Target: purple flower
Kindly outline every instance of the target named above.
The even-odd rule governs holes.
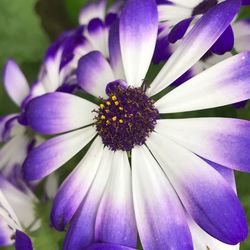
[[[50,93],[34,99],[29,104],[26,111],[27,120],[32,129],[38,132],[51,135],[60,134],[42,144],[31,151],[24,164],[24,175],[27,180],[41,179],[59,168],[89,143],[90,147],[85,156],[61,186],[55,198],[51,216],[53,226],[61,231],[70,222],[63,249],[81,249],[95,243],[109,243],[131,248],[136,248],[137,229],[144,249],[193,249],[192,223],[212,237],[228,245],[235,245],[247,238],[248,230],[243,209],[237,197],[233,180],[233,170],[249,171],[250,121],[222,118],[163,119],[162,114],[191,111],[217,107],[244,100],[250,97],[249,75],[250,54],[246,52],[230,58],[199,74],[159,99],[154,98],[196,63],[208,50],[227,28],[239,9],[239,1],[229,0],[215,6],[200,19],[167,62],[149,87],[145,78],[154,52],[157,37],[158,21],[156,2],[152,0],[128,0],[121,14],[119,26],[114,25],[110,32],[109,43],[109,61],[98,51],[90,52],[79,60],[77,71],[78,83],[82,89],[101,99],[99,105],[77,96],[65,93]]]
[[[159,0],[158,3],[159,20],[160,22],[158,34],[157,44],[154,56],[154,63],[158,64],[161,60],[166,61],[169,57],[169,53],[171,53],[171,43],[175,43],[179,40],[183,38],[184,36],[193,26],[199,19],[203,15],[210,9],[224,1],[222,0],[198,0],[194,1],[164,0]],[[232,50],[234,46],[234,33],[231,26],[229,25],[210,49],[210,51],[216,54],[221,55],[227,52]]]
[[[98,50],[106,57],[108,57],[108,35],[110,27],[117,18],[123,1],[118,1],[107,10],[106,11],[107,4],[105,0],[100,0],[95,3],[88,4],[82,8],[79,17],[80,26],[75,29],[63,33],[48,49],[45,56],[43,64],[41,68],[38,80],[42,85],[42,89],[46,92],[60,91],[65,92],[73,92],[77,86],[76,76],[75,73],[79,59],[84,55],[94,50]]]

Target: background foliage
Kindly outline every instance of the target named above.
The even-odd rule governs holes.
[[[87,0],[7,0],[0,0],[0,69],[2,69],[5,62],[9,57],[13,58],[19,63],[30,83],[35,81],[43,55],[50,41],[56,39],[61,32],[77,25],[78,19],[78,13],[81,7],[89,1]],[[43,199],[41,203],[37,204],[36,211],[42,222],[41,228],[32,234],[33,243],[36,250],[45,250],[43,249],[57,250],[61,249],[62,244],[65,233],[55,231],[50,227],[49,214],[51,202]],[[250,175],[238,173],[236,175],[239,196],[244,206],[248,219],[249,226],[250,224]],[[250,120],[250,107],[249,104],[244,108],[237,110],[231,107],[221,108],[206,111],[201,113],[197,112],[191,116],[223,116],[244,118]],[[16,111],[16,109],[3,90],[1,78],[0,83],[0,115]],[[240,13],[239,18],[246,18],[250,17],[250,8],[244,7]],[[250,250],[250,236],[249,239],[241,245],[241,250]],[[66,172],[61,173],[61,177],[71,170],[69,166],[61,169]],[[0,249],[13,249],[13,247]],[[39,197],[39,188],[37,194]]]

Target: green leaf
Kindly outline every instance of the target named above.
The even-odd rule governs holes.
[[[40,62],[48,45],[48,38],[44,33],[40,25],[40,22],[34,10],[35,0],[0,0],[0,32],[1,36],[0,43],[0,70],[2,70],[4,64],[8,58],[14,58],[22,67],[27,69],[25,72],[29,80],[35,80],[38,72],[38,62]],[[2,78],[1,76],[0,97],[1,104],[0,107],[0,115],[9,112],[13,112],[17,109],[14,105],[10,104],[11,102],[4,91],[2,85]]]
[[[77,25],[78,23],[78,18],[80,10],[83,6],[90,2],[89,0],[63,0],[65,1],[65,5],[69,16],[71,21],[74,25]]]
[[[28,62],[26,61],[33,62],[41,59],[45,50],[48,45],[48,40],[46,36],[41,28],[39,21],[34,11],[35,0],[11,0],[13,1],[5,0],[0,0],[0,30],[1,34],[0,45],[0,61],[1,65],[5,62],[7,58],[12,57],[19,63]]]
[[[244,6],[242,7],[241,7],[240,11],[237,17],[238,21],[240,19],[245,19],[250,18],[250,6]]]

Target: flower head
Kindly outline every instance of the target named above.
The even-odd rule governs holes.
[[[26,117],[29,125],[37,132],[53,135],[60,134],[48,140],[31,151],[24,164],[24,175],[29,180],[40,179],[59,168],[90,142],[90,147],[85,156],[61,186],[55,198],[51,216],[53,226],[62,231],[68,223],[71,222],[64,244],[64,249],[80,249],[95,243],[111,243],[135,249],[138,231],[144,249],[193,249],[193,243],[190,229],[189,218],[212,237],[228,245],[234,245],[245,239],[248,232],[244,212],[229,178],[235,169],[249,172],[249,134],[250,122],[242,120],[221,118],[166,119],[165,114],[197,110],[221,106],[248,99],[250,95],[248,67],[250,63],[250,53],[243,53],[224,61],[196,76],[163,96],[161,92],[196,63],[217,40],[226,29],[238,11],[239,1],[229,0],[217,5],[202,16],[147,89],[143,83],[151,61],[156,43],[158,24],[157,7],[154,0],[128,0],[121,13],[120,22],[112,27],[109,36],[109,61],[99,52],[93,51],[80,58],[77,69],[77,81],[81,89],[100,99],[97,104],[75,95],[64,93],[50,93],[34,99],[27,106]],[[226,167],[228,175],[222,174]],[[126,130],[131,125],[131,131]]]

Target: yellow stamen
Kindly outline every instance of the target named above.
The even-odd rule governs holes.
[[[114,95],[111,97],[113,101],[116,101],[117,99],[118,98]]]
[[[106,103],[109,107],[111,104],[108,100]]]
[[[122,112],[123,108],[124,107],[119,107],[119,111],[120,109]]]
[[[114,121],[118,120],[117,119],[117,117],[115,116],[111,119]]]
[[[119,119],[119,123],[123,123],[124,121],[121,119]]]
[[[100,108],[102,109],[106,106],[104,104],[100,104]]]
[[[110,122],[109,119],[108,121],[107,119],[106,124],[108,124],[109,126]]]
[[[113,103],[117,106],[120,104],[118,103],[120,102],[116,101]]]
[[[106,109],[105,111],[106,113],[110,113],[110,110]]]
[[[103,120],[105,120],[107,118],[103,115],[102,114],[100,118]]]

